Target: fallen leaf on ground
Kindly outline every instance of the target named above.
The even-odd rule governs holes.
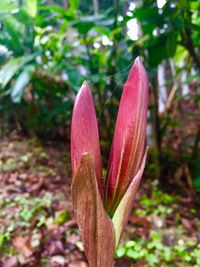
[[[19,253],[26,257],[30,257],[33,254],[34,250],[31,246],[29,240],[29,238],[27,237],[20,236],[16,237],[13,241],[13,245]]]

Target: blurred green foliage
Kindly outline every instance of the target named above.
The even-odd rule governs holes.
[[[193,266],[198,267],[200,263],[200,249],[199,245],[196,246],[194,242],[188,241],[190,242],[180,242],[171,246],[164,245],[160,233],[151,230],[150,237],[148,242],[138,238],[133,241],[126,241],[124,245],[119,245],[119,246],[116,252],[116,258],[120,258],[125,256],[135,261],[143,259],[147,263],[144,265],[148,267],[155,266],[160,266],[160,264],[166,264],[170,267],[179,265],[174,265],[175,260],[182,266],[187,267]]]
[[[66,138],[66,124],[69,130],[71,114],[74,98],[84,79],[90,82],[97,108],[97,115],[101,123],[102,146],[106,155],[113,134],[115,121],[122,85],[134,60],[138,55],[142,57],[149,76],[150,84],[149,129],[148,138],[152,148],[148,169],[155,177],[161,177],[161,173],[165,173],[167,178],[177,173],[177,179],[189,184],[188,173],[196,180],[194,184],[199,191],[199,174],[197,160],[199,156],[199,135],[197,110],[199,106],[200,46],[200,4],[198,0],[189,1],[185,0],[161,1],[144,0],[130,1],[117,0],[109,1],[37,0],[1,0],[0,7],[0,111],[4,122],[2,128],[5,133],[9,132],[14,129],[30,134],[36,134],[46,139],[53,137]],[[164,77],[160,81],[159,74],[160,67]],[[161,100],[165,97],[164,108]],[[186,127],[191,124],[196,127]]]
[[[131,240],[127,240],[126,238],[121,242],[116,251],[116,258],[128,258],[135,262],[142,261],[144,265],[148,267],[155,266],[182,266],[186,267],[195,266],[195,267],[199,266],[200,260],[200,247],[198,243],[198,237],[196,240],[195,235],[188,236],[187,233],[182,224],[180,211],[177,205],[180,200],[179,196],[173,196],[157,189],[157,187],[152,187],[152,196],[148,198],[146,197],[141,198],[140,202],[141,208],[137,208],[134,212],[141,222],[145,225],[146,219],[151,223],[150,231],[148,235],[138,236],[139,231],[135,230],[136,236]],[[168,225],[169,218],[173,218],[173,224]],[[135,229],[140,229],[139,226],[135,225]],[[193,216],[197,210],[193,210]]]

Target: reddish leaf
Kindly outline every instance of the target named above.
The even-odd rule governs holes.
[[[150,225],[150,222],[146,219],[148,218],[137,216],[132,215],[129,220],[129,222],[130,222],[135,225],[139,225],[143,227],[144,228],[149,229]]]
[[[30,243],[29,242],[29,238],[27,237],[20,236],[16,237],[13,241],[13,245],[19,253],[26,257],[30,257],[34,252],[34,249],[32,248]]]
[[[90,267],[110,267],[114,266],[114,262],[113,258],[115,246],[115,237],[114,230],[112,222],[104,209],[101,197],[98,188],[95,172],[93,161],[91,155],[85,152],[82,157],[76,174],[73,179],[72,186],[72,199],[73,205],[77,219],[80,230],[85,252],[87,256]]]
[[[185,218],[181,218],[181,221],[184,226],[189,230],[193,230],[193,226],[191,222],[187,219]]]
[[[19,265],[19,263],[17,257],[13,256],[9,258],[5,261],[3,266],[6,267],[18,267]]]
[[[69,263],[68,267],[88,267],[87,263],[83,261],[77,261]]]

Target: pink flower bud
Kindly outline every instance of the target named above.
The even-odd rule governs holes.
[[[139,56],[132,67],[127,80],[124,86],[119,108],[114,136],[108,166],[106,184],[106,208],[111,215],[113,214],[132,180],[140,167],[142,159],[143,158],[146,145],[146,129],[147,119],[148,97],[148,77]]]
[[[100,149],[98,129],[96,114],[93,100],[89,86],[85,80],[76,98],[74,106],[72,118],[71,133],[71,149],[72,169],[73,177],[76,172],[82,156],[85,153],[90,153],[92,157],[94,163],[97,180],[100,191],[102,195],[101,177],[102,179],[102,169]]]

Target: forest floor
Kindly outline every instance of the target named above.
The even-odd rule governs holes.
[[[28,139],[15,135],[3,138],[0,142],[0,267],[17,267],[21,266],[32,267],[61,267],[65,266],[72,267],[83,267],[87,266],[79,233],[72,209],[70,197],[71,172],[69,150],[64,144],[51,142],[43,144],[36,138]],[[144,178],[143,182],[135,201],[133,210],[126,231],[116,252],[116,267],[152,267],[200,267],[200,203],[191,197],[181,196],[167,193],[158,189],[157,183]]]

